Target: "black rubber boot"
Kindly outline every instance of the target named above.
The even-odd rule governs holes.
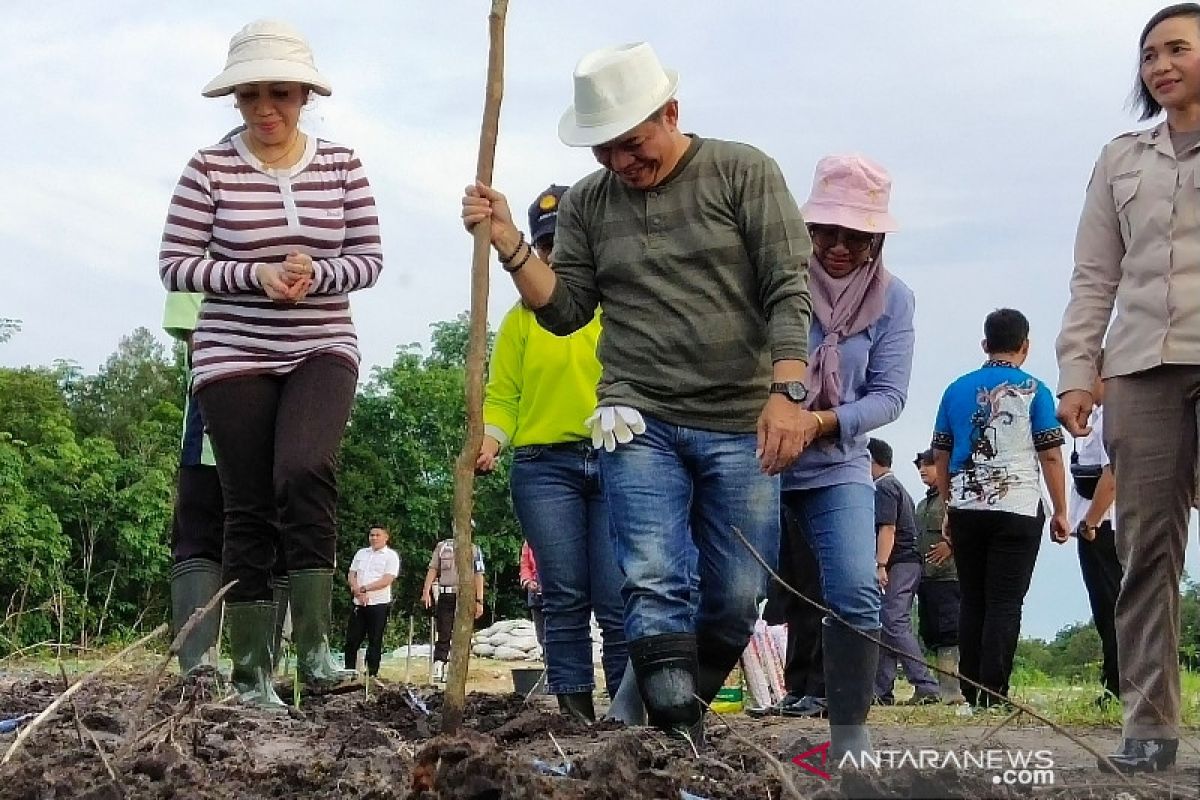
[[[827,707],[830,726],[830,756],[836,765],[848,751],[854,754],[856,764],[862,765],[861,753],[871,751],[871,740],[865,723],[872,701],[874,680],[878,659],[878,645],[841,623],[826,619],[823,625],[824,669],[827,694]],[[864,632],[877,639],[881,629],[876,629]]]
[[[321,569],[289,571],[293,634],[293,646],[296,653],[299,679],[306,689],[315,692],[327,692],[351,686],[356,682],[357,672],[340,668],[332,658],[329,643],[329,633],[331,625],[331,598],[333,571]]]
[[[221,588],[221,565],[207,559],[195,558],[175,564],[171,571],[172,634],[177,636],[196,609],[205,606]],[[217,638],[220,624],[221,612],[219,606],[211,611],[193,627],[181,646],[178,655],[181,675],[186,676],[201,667],[217,668]]]
[[[230,650],[233,662],[231,682],[243,703],[271,710],[286,710],[286,706],[275,692],[272,682],[273,655],[270,649],[275,619],[275,606],[273,602],[226,603],[226,620],[229,633]]]
[[[593,697],[592,692],[559,693],[557,697],[560,711],[567,716],[589,724],[595,722],[595,715]]]
[[[629,641],[630,656],[650,724],[673,736],[690,739],[696,747],[702,742],[703,718],[701,706],[696,698],[697,667],[696,638],[693,634],[665,634]]]
[[[646,709],[639,690],[635,671],[631,661],[628,661],[622,679],[605,715],[605,719],[618,721],[630,726],[643,726],[647,724],[647,718]]]
[[[745,648],[745,643],[738,646],[713,641],[708,637],[698,637],[697,654],[698,668],[696,693],[702,702],[702,708],[707,708],[713,701],[732,670],[738,663]]]
[[[278,675],[286,672],[286,649],[283,645],[285,638],[290,645],[291,638],[290,621],[290,583],[287,575],[272,576],[271,583],[276,610],[276,616],[272,652],[274,656],[274,672]]]

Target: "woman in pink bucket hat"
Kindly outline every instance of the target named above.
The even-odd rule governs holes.
[[[914,340],[912,291],[884,268],[882,254],[885,235],[899,228],[888,209],[891,181],[884,168],[859,155],[827,156],[818,163],[810,199],[801,209],[813,241],[813,255],[809,263],[809,288],[815,306],[810,330],[809,407],[819,426],[819,437],[783,475],[782,502],[818,559],[824,598],[835,615],[825,618],[822,630],[827,707],[834,758],[871,749],[865,721],[873,698],[879,647],[860,632],[877,639],[881,633],[880,561],[886,567],[888,558],[877,558],[875,494],[867,445],[870,432],[897,419],[906,402]]]

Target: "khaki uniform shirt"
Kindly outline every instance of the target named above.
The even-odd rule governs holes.
[[[1105,378],[1137,373],[1165,364],[1200,364],[1200,147],[1193,146],[1176,155],[1166,122],[1151,130],[1119,136],[1103,148],[1088,187],[1077,235],[1070,297],[1057,343],[1060,394],[1071,389],[1091,390],[1096,374],[1096,361],[1108,329],[1103,372]]]
[[[441,587],[449,589],[457,589],[458,585],[457,571],[454,553],[454,539],[447,539],[438,543],[433,552],[428,568],[437,572],[436,583]],[[481,551],[478,545],[473,545],[473,551],[474,570],[476,574],[484,574],[484,564]]]

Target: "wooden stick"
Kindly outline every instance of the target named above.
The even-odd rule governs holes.
[[[79,744],[81,748],[86,744],[83,735],[83,728],[79,717],[78,708],[73,697],[71,703],[73,714],[73,719]],[[64,691],[70,688],[70,682],[67,676],[62,661],[57,662],[63,684]]]
[[[235,584],[236,580],[223,586],[209,601],[205,606],[194,611],[175,637],[157,667],[148,680],[143,691],[143,696],[132,718],[122,755],[127,754],[137,739],[137,730],[154,694],[155,688],[171,659],[175,657],[195,626],[221,602],[224,596]]]
[[[168,627],[165,623],[160,625],[148,634],[139,639],[119,652],[94,671],[86,675],[67,689],[58,697],[27,726],[21,730],[0,761],[0,765],[7,764],[32,732],[62,704],[85,685],[94,679],[112,665],[123,659],[131,652],[139,648],[148,641],[167,631]]]
[[[475,463],[483,436],[482,403],[485,362],[491,224],[484,221],[473,228],[473,246],[470,319],[466,365],[465,389],[467,422],[465,439],[455,467],[454,516],[455,557],[459,581],[448,675],[444,699],[442,733],[456,733],[462,723],[472,634],[474,629],[475,591],[472,522]],[[484,110],[480,136],[476,181],[491,186],[503,86],[504,54],[504,34],[508,0],[493,0],[489,17],[489,49]]]

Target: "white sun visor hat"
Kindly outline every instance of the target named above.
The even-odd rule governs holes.
[[[309,44],[302,35],[288,24],[274,20],[258,20],[247,25],[231,38],[225,69],[204,87],[202,94],[208,98],[230,94],[237,85],[264,82],[297,82],[310,87],[318,94],[328,97],[331,93],[331,83],[317,71]]]

